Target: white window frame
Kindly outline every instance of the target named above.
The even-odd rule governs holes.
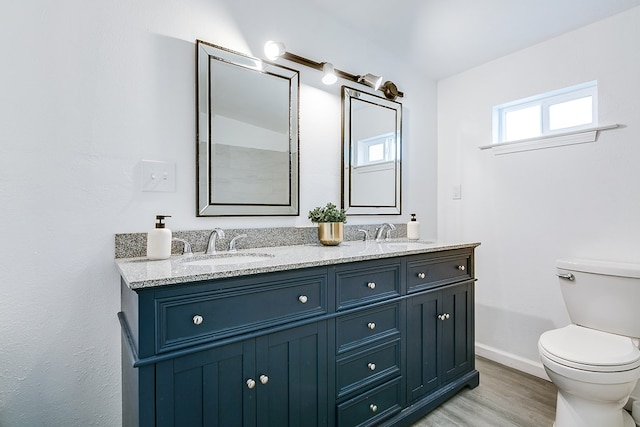
[[[391,133],[383,134],[360,140],[355,144],[356,150],[356,156],[357,162],[356,166],[363,166],[388,162],[392,162],[396,160],[396,148],[397,144],[394,132]],[[383,145],[383,160],[371,161],[369,158],[369,148],[374,145]]]
[[[518,100],[503,104],[493,107],[493,145],[508,144],[520,141],[529,141],[533,139],[540,139],[555,135],[570,133],[585,129],[594,128],[598,126],[598,112],[597,81],[592,81],[577,85]],[[553,105],[569,101],[580,99],[588,96],[592,96],[592,122],[571,127],[562,128],[555,130],[549,130],[549,107]],[[523,140],[515,140],[505,141],[506,129],[506,123],[505,118],[507,113],[536,105],[540,106],[541,112],[540,135]]]

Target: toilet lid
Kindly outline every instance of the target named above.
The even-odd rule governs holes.
[[[584,370],[608,372],[630,370],[640,365],[640,350],[635,346],[630,338],[603,332],[574,325],[570,325],[562,328],[545,332],[540,337],[539,344],[541,351],[547,357],[561,364]]]

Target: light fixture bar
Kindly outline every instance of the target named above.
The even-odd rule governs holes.
[[[287,51],[280,57],[306,66],[323,72],[323,67],[324,63],[314,61],[304,57],[291,53]],[[348,80],[351,80],[355,82],[359,82],[359,76],[351,74],[347,72],[334,68],[334,73],[338,76]]]
[[[323,62],[317,62],[307,58],[286,51],[284,44],[280,42],[269,41],[265,46],[265,53],[268,50],[267,45],[279,52],[278,55],[271,56],[267,54],[268,59],[274,60],[280,57],[287,60],[292,61],[313,69],[321,71],[326,75],[327,69],[326,65],[330,65],[333,70],[333,74],[338,77],[372,87],[376,90],[382,91],[386,98],[394,100],[398,97],[404,97],[403,92],[399,91],[393,82],[389,81],[382,84],[382,77],[376,76],[372,74],[368,73],[364,75],[356,75],[334,68],[331,63]],[[336,80],[327,80],[323,77],[324,84],[332,84]],[[329,81],[332,83],[327,83]]]

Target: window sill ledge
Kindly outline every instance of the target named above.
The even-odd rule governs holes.
[[[618,128],[620,125],[614,124],[612,125],[600,126],[551,135],[515,141],[479,146],[481,150],[491,149],[494,154],[498,155],[551,148],[562,146],[585,143],[594,142],[597,140],[600,131]]]

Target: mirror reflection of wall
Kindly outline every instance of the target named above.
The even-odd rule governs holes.
[[[400,190],[401,116],[401,104],[382,98],[345,87],[343,87],[343,142],[344,146],[343,163],[343,206],[349,214],[400,214]]]
[[[212,151],[212,181],[210,199],[215,204],[243,204],[284,205],[289,203],[289,92],[288,81],[223,62],[212,58],[211,65],[210,97],[212,106],[212,128],[215,139]]]
[[[198,216],[265,215],[298,215],[298,174],[298,72],[290,69],[256,59],[203,42],[198,41],[198,188]]]

